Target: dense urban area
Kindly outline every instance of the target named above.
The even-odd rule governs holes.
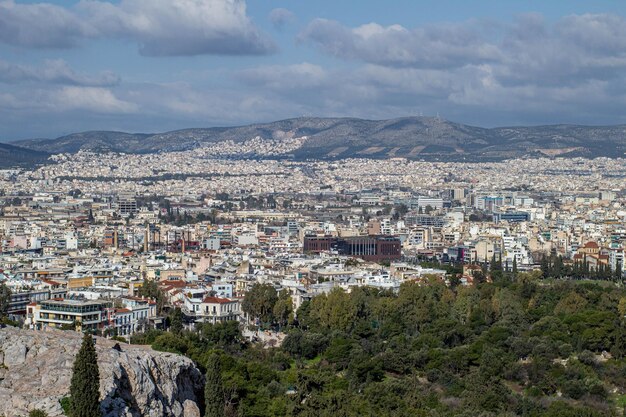
[[[55,155],[47,166],[0,170],[0,311],[4,325],[39,334],[62,331],[69,336],[78,332],[96,335],[96,344],[123,351],[141,346],[188,357],[203,375],[197,403],[184,405],[186,416],[626,416],[626,297],[624,267],[626,239],[626,163],[625,159],[541,158],[479,163],[414,161],[403,158],[307,161],[273,158],[301,144],[295,139],[281,142],[253,141],[208,146],[193,150],[134,155],[85,151]],[[9,394],[7,409],[56,415],[71,408],[69,396],[32,402],[12,402]],[[16,354],[0,349],[0,389],[10,393],[10,371],[28,359],[29,350]],[[36,382],[40,398],[51,381]],[[139,406],[128,401],[122,406],[139,414]],[[184,415],[181,410],[144,415]]]

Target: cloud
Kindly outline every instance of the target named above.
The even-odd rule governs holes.
[[[112,72],[107,71],[95,76],[91,76],[78,73],[71,69],[65,61],[59,59],[55,60],[45,60],[42,67],[35,67],[24,65],[15,64],[0,60],[0,82],[9,83],[40,82],[71,85],[86,86],[113,86],[120,83],[120,77]]]
[[[99,113],[112,113],[123,114],[134,113],[138,111],[138,106],[134,103],[122,100],[116,97],[114,93],[110,90],[105,88],[93,87],[66,86],[57,91],[51,99],[50,102],[55,108],[61,111],[78,109],[88,111]]]
[[[17,4],[12,0],[0,0],[0,42],[21,47],[48,48],[63,48],[74,47],[86,39],[123,39],[138,42],[140,54],[151,56],[187,56],[207,54],[224,55],[261,55],[275,52],[276,44],[256,27],[246,14],[246,4],[244,0],[123,0],[119,3],[90,0],[81,0],[74,8],[65,8],[44,3]]]
[[[67,48],[76,46],[82,39],[94,36],[95,29],[83,21],[72,11],[59,6],[46,3],[24,4],[15,3],[14,0],[0,0],[0,42],[20,47],[45,48]]]
[[[270,89],[301,89],[316,88],[321,86],[327,81],[328,73],[325,69],[318,65],[305,62],[304,63],[282,66],[277,65],[271,66],[265,66],[241,70],[236,74],[236,78],[248,85]]]
[[[553,24],[547,24],[540,14],[520,15],[513,23],[501,23],[472,20],[455,24],[446,23],[409,29],[399,25],[383,26],[373,23],[351,28],[334,21],[319,19],[313,20],[299,36],[300,41],[310,43],[330,55],[347,60],[354,60],[382,66],[453,70],[461,67],[486,65],[491,67],[494,76],[501,82],[516,85],[527,83],[553,85],[565,83],[572,85],[583,80],[620,76],[626,68],[626,19],[620,16],[607,14],[589,14],[565,16]]]
[[[271,11],[269,15],[269,21],[273,24],[275,28],[280,29],[284,28],[286,25],[293,23],[296,19],[295,14],[289,10],[284,8],[276,8]]]
[[[518,85],[528,83],[535,85],[558,86],[563,85],[572,86],[590,80],[605,80],[616,77],[621,77],[626,67],[626,19],[620,16],[602,14],[568,15],[549,26],[539,14],[523,15],[507,30],[500,45],[502,52],[502,58],[493,68],[495,76],[505,84]]]
[[[10,110],[24,111],[32,119],[35,115],[46,114],[61,114],[73,111],[82,112],[83,115],[92,114],[114,114],[123,115],[135,113],[141,108],[138,104],[119,98],[111,89],[100,87],[71,86],[43,87],[30,90],[18,89],[14,91],[0,92],[0,106]]]
[[[434,68],[463,66],[464,64],[498,60],[500,53],[496,45],[483,38],[482,34],[483,28],[479,25],[445,24],[409,30],[400,25],[382,26],[376,23],[370,23],[354,28],[348,28],[335,21],[323,19],[316,19],[299,35],[299,39],[314,44],[330,55],[345,59],[359,60],[375,64],[394,66],[408,66]]]

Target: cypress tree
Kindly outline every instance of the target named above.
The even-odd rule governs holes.
[[[206,408],[205,417],[224,417],[224,411],[225,405],[223,387],[221,372],[220,357],[216,354],[212,354],[209,358],[207,364],[205,394],[205,398]]]
[[[12,293],[9,287],[8,287],[4,282],[0,284],[0,317],[6,316],[8,311]]]
[[[544,278],[548,278],[549,276],[550,268],[547,256],[545,254],[542,258],[541,263],[541,269],[543,277]]]
[[[516,256],[513,257],[512,273],[515,275],[518,273],[518,270]]]
[[[99,397],[99,371],[97,361],[97,355],[92,334],[85,333],[83,339],[81,347],[74,362],[70,388],[71,402],[70,412],[71,417],[101,417]]]

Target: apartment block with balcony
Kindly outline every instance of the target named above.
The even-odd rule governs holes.
[[[107,301],[81,300],[59,299],[54,299],[36,303],[32,303],[27,306],[27,319],[26,324],[36,328],[53,327],[60,328],[64,326],[76,326],[76,330],[82,331],[87,330],[99,330],[109,325],[109,313],[112,307],[111,303]]]

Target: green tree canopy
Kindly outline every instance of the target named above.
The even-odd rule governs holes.
[[[252,318],[258,318],[263,323],[270,324],[274,322],[274,307],[279,298],[274,287],[270,284],[254,284],[247,292],[242,303],[242,310]]]

